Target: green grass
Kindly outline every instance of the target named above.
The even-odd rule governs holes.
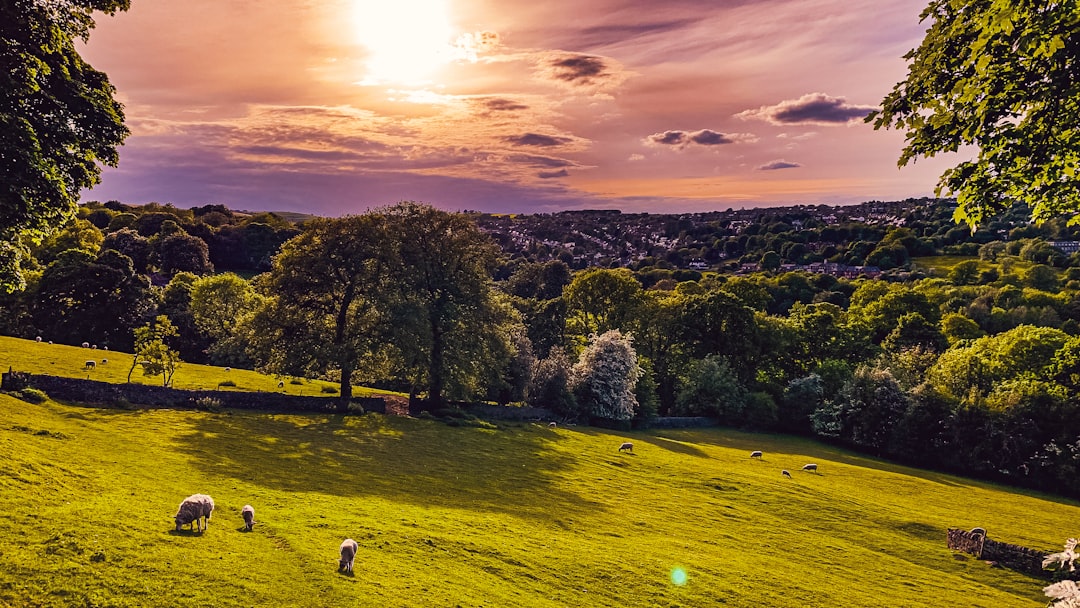
[[[1040,581],[947,550],[946,528],[984,526],[992,539],[1057,550],[1067,536],[1076,536],[1080,510],[1076,503],[889,464],[802,439],[713,429],[624,433],[523,423],[492,429],[448,426],[434,421],[395,417],[102,410],[46,402],[37,406],[0,394],[0,606],[298,606],[727,606],[742,607],[924,606],[1035,607],[1045,605]],[[203,535],[173,532],[172,515],[185,495],[209,492],[218,506]],[[337,547],[348,536],[360,544],[353,576],[337,574]],[[258,523],[252,533],[241,532],[240,508],[252,503]],[[820,464],[820,475],[797,470],[807,461]],[[687,573],[684,586],[671,582],[676,567]],[[634,441],[634,454],[616,452],[625,439]],[[765,450],[763,462],[747,457],[755,449]]]
[[[9,367],[17,371],[114,383],[125,383],[133,360],[133,354],[47,343],[0,336],[0,369],[6,371]],[[280,377],[239,369],[226,370],[222,367],[182,363],[176,371],[172,381],[172,388],[191,390],[228,390],[258,392],[273,392],[294,395],[319,396],[333,396],[337,394],[338,384],[319,380],[300,379],[300,384],[294,384],[289,377]],[[144,376],[141,367],[137,367],[131,376],[132,383],[161,386],[161,376]],[[365,387],[355,386],[352,393],[357,397],[375,396],[385,394],[399,394]],[[93,360],[97,363],[93,369],[85,369],[87,360]],[[285,386],[277,387],[282,380]]]

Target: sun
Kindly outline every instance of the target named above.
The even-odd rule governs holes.
[[[356,41],[367,50],[365,83],[378,84],[385,83],[415,85],[428,83],[440,66],[453,60],[453,41],[454,35],[449,13],[449,0],[354,0],[352,15]]]

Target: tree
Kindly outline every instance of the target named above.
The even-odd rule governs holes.
[[[354,372],[372,373],[386,364],[388,337],[387,305],[383,302],[389,293],[388,270],[397,249],[389,237],[384,216],[374,213],[333,219],[318,218],[306,223],[304,232],[284,244],[271,269],[258,286],[267,300],[246,326],[252,354],[259,366],[268,371],[298,375],[329,374],[340,378],[340,399],[346,404],[352,395],[351,388]]]
[[[635,388],[641,372],[630,336],[624,336],[619,330],[611,330],[599,336],[595,335],[572,369],[571,386],[581,411],[589,417],[618,421],[628,421],[633,417],[638,405],[635,394]]]
[[[568,313],[568,324],[572,326],[578,335],[587,336],[594,333],[599,334],[615,329],[628,330],[641,304],[642,298],[641,285],[629,270],[624,268],[612,269],[592,268],[577,275],[564,290],[563,296],[567,303]]]
[[[151,376],[162,375],[163,386],[169,386],[175,372],[181,361],[178,352],[169,347],[165,342],[167,338],[177,336],[177,330],[165,315],[159,315],[152,321],[134,330],[134,354],[132,364],[126,380],[130,383],[132,373],[137,366],[142,366],[144,375]]]
[[[676,399],[676,411],[682,415],[716,417],[722,424],[735,424],[739,422],[747,399],[747,393],[726,361],[718,357],[709,357],[691,363],[681,381]]]
[[[1019,201],[1029,204],[1036,222],[1080,210],[1080,180],[1076,180],[1080,159],[1080,92],[1074,84],[1080,77],[1080,3],[1076,0],[1044,1],[932,0],[920,18],[932,22],[920,47],[904,56],[909,62],[909,74],[883,99],[883,108],[866,117],[877,127],[904,129],[907,143],[898,162],[902,166],[915,159],[958,150],[961,146],[976,146],[977,157],[949,169],[939,178],[938,191],[957,195],[959,205],[953,218],[975,227]],[[1074,214],[1069,223],[1080,221]]]
[[[234,273],[226,273],[198,279],[192,284],[188,308],[195,324],[200,331],[214,340],[208,349],[212,362],[218,365],[251,365],[245,351],[244,341],[239,328],[242,322],[258,308],[261,298],[250,283]]]
[[[397,292],[391,322],[394,342],[401,351],[406,372],[415,389],[426,388],[428,406],[434,409],[442,408],[447,392],[460,399],[482,394],[480,383],[499,362],[501,352],[505,354],[508,337],[517,323],[507,302],[497,296],[491,276],[499,261],[499,250],[490,237],[479,230],[467,215],[443,211],[413,202],[403,202],[383,210],[398,256],[390,276]]]
[[[112,250],[106,250],[95,256],[82,250],[69,250],[62,253],[44,271],[39,281],[32,312],[35,324],[46,338],[62,343],[75,344],[87,341],[122,351],[131,345],[132,329],[145,320],[151,312],[153,304],[150,284],[147,278],[134,272],[130,258]]]
[[[129,0],[58,0],[47,2],[31,0],[11,0],[0,6],[0,159],[0,251],[0,290],[21,289],[24,283],[20,268],[28,255],[21,239],[37,242],[74,215],[80,191],[100,182],[101,164],[115,166],[119,158],[116,149],[128,135],[121,104],[114,99],[115,90],[105,75],[84,62],[74,46],[77,39],[86,41],[94,25],[93,10],[111,14],[129,9]]]

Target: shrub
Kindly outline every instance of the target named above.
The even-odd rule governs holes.
[[[616,329],[594,337],[572,370],[571,377],[572,390],[583,413],[591,417],[622,421],[630,420],[639,406],[634,393],[641,371],[630,335],[624,336]]]
[[[16,394],[21,399],[30,403],[37,404],[42,403],[48,399],[47,394],[37,388],[28,387]]]
[[[735,374],[725,360],[715,357],[708,358],[691,363],[685,377],[680,380],[679,392],[676,398],[676,411],[682,415],[691,415],[710,416],[719,418],[722,423],[735,424],[740,422],[746,399],[746,391],[739,383]]]
[[[337,394],[340,390],[334,386],[324,386],[320,389],[322,393],[331,394]]]
[[[227,380],[220,382],[218,386],[221,387],[236,387],[236,383],[234,381],[230,380]]]

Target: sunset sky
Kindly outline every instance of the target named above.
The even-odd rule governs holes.
[[[585,208],[660,213],[808,203],[842,204],[932,195],[938,174],[956,158],[932,159],[897,169],[903,133],[875,130],[861,120],[907,72],[902,55],[919,44],[927,25],[918,22],[923,0],[387,0],[133,0],[130,12],[100,19],[82,55],[116,85],[132,134],[121,150],[119,168],[106,170],[101,186],[84,193],[84,200],[172,203],[180,207],[222,202],[233,209],[302,211],[326,215],[352,213],[402,200],[424,201],[445,209],[502,212],[543,212]]]

